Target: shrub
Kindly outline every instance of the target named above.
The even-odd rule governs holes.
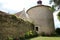
[[[20,37],[19,39],[21,40],[25,40],[25,37]]]
[[[13,40],[13,38],[12,37],[8,37],[7,40]]]
[[[38,36],[37,32],[33,31],[30,31],[25,34],[25,38],[32,38]]]
[[[19,40],[19,38],[17,37],[15,38],[12,39],[14,40]]]
[[[60,35],[60,28],[56,28],[56,34],[59,35]]]

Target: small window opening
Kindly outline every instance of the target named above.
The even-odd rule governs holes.
[[[38,27],[36,27],[36,31],[38,31]]]

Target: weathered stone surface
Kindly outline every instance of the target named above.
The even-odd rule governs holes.
[[[32,21],[35,25],[36,26],[34,27],[38,27],[38,31],[37,31],[39,34],[43,32],[47,34],[55,33],[54,32],[55,28],[54,27],[53,14],[52,10],[51,12],[51,7],[43,5],[38,5],[36,6],[35,6],[27,10],[27,13]],[[35,28],[35,29],[36,29],[37,28]]]

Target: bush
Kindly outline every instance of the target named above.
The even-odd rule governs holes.
[[[33,31],[30,31],[25,34],[25,38],[30,38],[37,37],[38,36],[37,32]]]
[[[56,28],[56,32],[59,36],[60,34],[60,28]]]
[[[25,40],[25,37],[20,37],[19,39],[21,40]]]
[[[13,38],[12,37],[8,37],[7,40],[13,40]]]

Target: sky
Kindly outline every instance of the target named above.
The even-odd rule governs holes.
[[[39,0],[0,0],[0,10],[5,11],[11,13],[13,13],[23,10],[24,7],[26,10],[31,7],[37,5],[37,1]],[[44,5],[49,5],[49,1],[47,0],[42,0]]]
[[[15,13],[21,11],[25,8],[25,10],[28,10],[29,8],[37,5],[37,1],[39,0],[0,0],[0,10],[8,13],[12,13],[10,14]],[[54,17],[55,27],[60,27],[60,23],[58,19],[57,18],[56,14],[58,13],[56,12],[54,12]],[[42,4],[45,5],[51,6],[49,3],[50,0],[42,0]]]

